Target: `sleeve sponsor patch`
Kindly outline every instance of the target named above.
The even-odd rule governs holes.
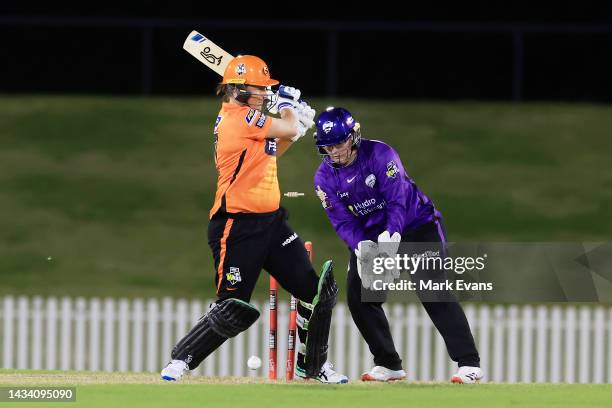
[[[216,134],[218,133],[218,127],[220,123],[223,118],[222,116],[218,116],[215,123],[213,133]]]
[[[265,147],[265,153],[272,156],[275,156],[277,151],[277,142],[275,139],[271,138],[267,138],[266,140]]]
[[[396,176],[399,172],[399,170],[397,166],[394,161],[391,161],[387,163],[387,165],[386,176],[389,178],[395,178]]]
[[[314,190],[321,201],[323,209],[327,209],[331,207],[331,205],[328,200],[327,194],[322,189],[320,185],[317,185],[317,188]]]
[[[267,118],[266,115],[263,113],[261,113],[259,118],[256,124],[257,127],[261,128],[265,127],[264,126]]]
[[[250,126],[253,122],[257,111],[253,109],[249,109],[249,110],[245,118],[246,121]]]

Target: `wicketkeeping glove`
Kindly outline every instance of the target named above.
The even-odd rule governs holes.
[[[355,250],[355,254],[357,258],[357,271],[362,283],[362,286],[367,289],[371,287],[374,281],[377,277],[373,272],[373,263],[374,259],[378,254],[378,244],[371,240],[359,241],[357,248]]]

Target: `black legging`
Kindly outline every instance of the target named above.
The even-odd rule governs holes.
[[[353,319],[374,357],[375,364],[394,370],[401,370],[402,362],[395,348],[386,316],[382,307],[382,302],[365,303],[361,301],[361,281],[357,272],[357,260],[355,254],[351,252],[347,282],[347,293],[348,305]],[[444,340],[449,354],[452,360],[457,362],[459,366],[479,366],[480,360],[470,328],[461,305],[457,302],[421,302],[424,308]],[[402,236],[402,242],[445,242],[444,229],[439,221],[423,225],[417,229],[406,232]]]

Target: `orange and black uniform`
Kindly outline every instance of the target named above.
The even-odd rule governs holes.
[[[272,121],[262,112],[237,104],[223,103],[215,124],[215,158],[218,177],[215,200],[210,212],[208,239],[213,255],[216,273],[214,278],[219,299],[237,298],[248,302],[262,268],[267,270],[283,287],[299,299],[310,303],[316,294],[318,279],[309,260],[302,241],[288,224],[286,211],[280,205],[280,193],[277,176],[276,157],[276,139],[266,138]]]

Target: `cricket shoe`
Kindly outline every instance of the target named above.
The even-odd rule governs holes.
[[[189,369],[188,365],[184,361],[180,360],[172,360],[161,372],[161,379],[168,381],[176,381],[180,379]]]
[[[362,374],[361,379],[363,381],[378,381],[385,382],[403,380],[406,378],[406,374],[404,370],[391,370],[385,367],[381,366],[376,366],[368,372]]]
[[[333,368],[333,363],[325,362],[321,369],[320,373],[315,377],[308,377],[305,373],[300,367],[296,367],[295,372],[296,376],[302,379],[306,380],[310,379],[314,379],[322,383],[329,384],[343,384],[348,383],[348,377],[337,372]]]
[[[471,384],[479,382],[483,377],[483,373],[480,367],[467,366],[463,366],[458,369],[456,374],[452,376],[451,381],[453,383],[467,384]]]

